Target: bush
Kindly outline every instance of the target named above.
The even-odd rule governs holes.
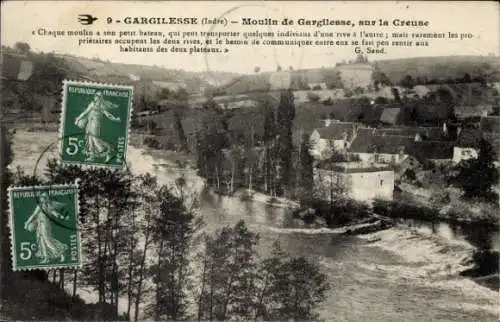
[[[333,105],[334,103],[331,97],[329,97],[323,101],[323,104],[326,105]]]
[[[369,210],[368,206],[364,204],[351,199],[339,196],[334,196],[334,200],[330,201],[316,198],[308,200],[304,200],[304,205],[315,210],[316,216],[323,218],[329,227],[337,227],[358,222],[369,217]]]
[[[322,87],[319,85],[316,85],[311,89],[316,91],[317,90],[322,90]]]
[[[143,144],[149,147],[149,148],[158,149],[160,148],[160,144],[158,140],[154,138],[148,137],[146,137],[143,142]]]
[[[320,96],[318,94],[311,92],[307,92],[307,99],[308,97],[309,101],[314,102],[318,102],[320,100]]]

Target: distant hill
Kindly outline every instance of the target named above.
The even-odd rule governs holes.
[[[55,55],[64,59],[70,69],[99,80],[112,81],[122,83],[127,81],[135,81],[139,79],[150,81],[159,81],[175,83],[179,83],[186,87],[189,92],[199,92],[200,88],[211,85],[208,80],[208,76],[201,73],[189,72],[182,70],[175,70],[169,69],[159,66],[139,65],[118,63],[96,59],[92,59],[67,55]]]
[[[441,57],[424,57],[384,60],[375,61],[370,63],[388,77],[393,83],[397,83],[407,75],[414,77],[426,77],[429,79],[436,79],[440,80],[444,79],[462,77],[467,73],[472,77],[488,75],[492,76],[494,80],[500,80],[500,57],[496,56],[445,56]],[[270,86],[270,71],[257,74],[249,75],[239,75],[225,85],[219,87],[220,92],[230,95],[242,94],[247,92],[266,91]],[[292,80],[300,78],[307,83],[319,83],[326,82],[330,79],[346,65],[341,65],[336,67],[296,70],[290,71]]]
[[[497,79],[500,79],[500,57],[496,56],[445,56],[441,57],[424,57],[386,60],[379,60],[372,63],[394,83],[397,83],[407,75],[414,77],[426,77],[429,79],[444,79],[462,77],[467,73],[472,77],[479,76],[484,76],[484,74],[493,74]]]

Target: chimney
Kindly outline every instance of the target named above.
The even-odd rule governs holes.
[[[446,137],[448,135],[448,131],[446,122],[444,122],[443,125],[443,133]]]

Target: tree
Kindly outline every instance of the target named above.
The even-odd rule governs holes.
[[[161,187],[159,197],[161,201],[159,214],[153,218],[154,236],[157,246],[157,263],[151,268],[155,273],[153,281],[156,285],[155,292],[155,301],[149,308],[156,320],[179,320],[188,317],[188,293],[193,286],[192,271],[190,264],[190,255],[193,245],[193,239],[197,226],[197,221],[194,212],[187,208],[182,198],[183,192],[178,196],[174,195],[169,187]]]
[[[12,151],[9,136],[8,138],[7,129],[2,122],[0,126],[0,194],[1,211],[2,211],[0,219],[0,228],[2,233],[0,243],[1,254],[0,261],[1,268],[0,277],[0,294],[7,294],[9,293],[4,291],[7,290],[9,286],[9,275],[12,266],[10,250],[9,246],[10,242],[9,237],[10,236],[9,229],[7,224],[8,220],[8,213],[7,209],[8,205],[7,188],[11,182],[12,178],[7,168],[12,160]]]
[[[393,87],[392,86],[391,91],[394,97],[395,101],[400,102],[401,100],[399,89],[395,87]]]
[[[276,127],[275,112],[270,102],[266,100],[263,105],[264,123],[264,138],[265,150],[264,173],[264,191],[273,195],[274,193],[274,187],[275,169],[274,165],[276,161],[275,154],[275,149],[274,149],[277,131]]]
[[[254,284],[256,268],[256,247],[259,239],[258,235],[249,230],[243,221],[239,221],[234,227],[225,227],[217,231],[214,237],[205,237],[205,249],[202,255],[203,260],[201,289],[198,296],[198,320],[204,320],[222,320],[229,319],[234,316],[249,319],[252,313],[254,300]]]
[[[81,234],[87,238],[82,239],[82,246],[89,262],[81,271],[82,281],[85,285],[94,287],[98,293],[98,300],[101,304],[106,303],[111,304],[117,311],[119,296],[126,288],[126,284],[120,282],[121,278],[128,266],[118,265],[124,260],[121,256],[122,252],[128,254],[128,245],[131,226],[120,223],[130,220],[127,217],[133,214],[128,210],[133,206],[135,195],[131,188],[132,176],[127,170],[113,170],[101,168],[95,169],[82,169],[76,166],[59,165],[55,159],[48,162],[46,173],[51,183],[68,183],[80,178],[80,191],[81,199],[80,206]]]
[[[14,46],[14,48],[20,52],[20,53],[25,54],[29,53],[31,49],[30,45],[28,43],[24,42],[16,42]]]
[[[175,110],[174,115],[175,127],[179,138],[179,142],[181,147],[181,151],[189,152],[186,135],[185,134],[179,113]]]
[[[400,81],[400,85],[405,88],[411,89],[415,86],[416,82],[415,81],[412,77],[411,75],[407,75]]]
[[[464,160],[457,165],[458,174],[451,178],[451,182],[461,188],[464,192],[464,198],[469,199],[482,199],[496,203],[498,199],[498,194],[492,189],[494,185],[498,184],[499,178],[499,173],[494,163],[496,159],[496,154],[492,145],[486,139],[481,139],[479,143],[479,148],[478,159],[475,158]]]
[[[291,188],[292,156],[293,144],[292,137],[293,123],[295,116],[295,108],[293,91],[284,91],[281,93],[280,102],[277,112],[277,130],[279,143],[278,146],[279,163],[278,164],[281,170],[279,174],[281,178],[280,185],[281,190],[287,191]]]
[[[310,152],[311,146],[308,134],[303,134],[302,141],[300,149],[300,186],[303,191],[302,197],[306,199],[312,197],[312,193],[314,184],[313,179],[313,167],[314,159]]]
[[[314,309],[326,298],[326,293],[330,287],[325,274],[321,272],[319,266],[304,257],[300,257],[294,258],[281,250],[279,242],[275,242],[270,256],[262,261],[259,267],[257,282],[257,291],[254,315],[256,320],[260,318],[267,321],[286,320],[292,319],[296,321],[309,320],[316,320],[318,316]]]

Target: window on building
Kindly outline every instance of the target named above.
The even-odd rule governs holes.
[[[383,186],[384,180],[380,180],[380,186]]]

